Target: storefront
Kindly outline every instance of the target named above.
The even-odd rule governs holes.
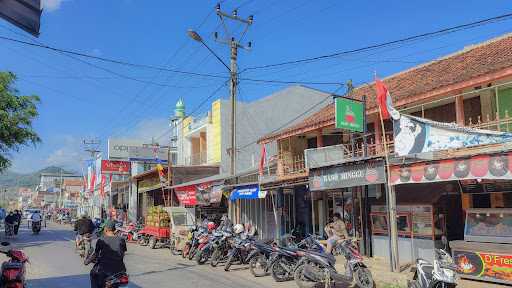
[[[371,228],[368,214],[370,205],[382,197],[382,193],[378,195],[386,178],[384,163],[381,158],[375,159],[367,159],[357,162],[350,162],[339,165],[326,167],[321,167],[310,170],[309,185],[311,193],[313,233],[323,235],[325,225],[331,220],[333,213],[339,213],[345,222],[349,236],[353,237],[360,241],[359,246],[364,254],[368,255],[372,255]]]
[[[430,238],[434,242],[432,246],[436,246],[442,234],[448,238],[454,259],[459,268],[462,277],[508,284],[512,284],[512,214],[512,152],[487,154],[403,165],[397,165],[392,168],[390,181],[396,188],[399,211],[399,230],[416,238]],[[400,212],[400,207],[407,202],[400,198],[400,193],[411,194],[416,193],[423,203],[414,205],[409,211]],[[417,252],[422,243],[417,240],[411,243],[409,251],[414,251],[411,258],[432,258],[433,251],[425,249],[425,255]],[[400,259],[402,263],[407,250],[401,249]]]

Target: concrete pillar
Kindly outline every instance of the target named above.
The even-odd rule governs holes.
[[[461,126],[465,126],[465,125],[464,104],[462,95],[455,97],[455,101],[456,119],[456,123]]]
[[[323,138],[322,129],[318,129],[317,131],[316,129],[316,136],[317,148],[323,147],[324,145]]]

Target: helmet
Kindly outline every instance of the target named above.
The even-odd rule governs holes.
[[[241,224],[237,224],[233,227],[233,231],[235,234],[239,234],[243,232],[244,230],[244,226]]]
[[[207,227],[207,228],[209,232],[213,231],[216,227],[215,223],[213,222],[208,222]]]

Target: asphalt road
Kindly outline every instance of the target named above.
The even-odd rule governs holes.
[[[223,267],[212,268],[208,265],[197,266],[194,262],[182,259],[181,256],[172,256],[168,249],[158,249],[152,250],[147,247],[140,247],[134,244],[129,244],[125,261],[131,281],[130,288],[140,287],[231,287],[235,288],[246,287],[252,288],[261,287],[297,287],[294,282],[282,283],[275,283],[271,277],[254,278],[246,268],[233,266],[234,271],[224,272]],[[81,258],[75,253],[73,240],[74,236],[71,227],[51,224],[38,235],[33,235],[24,224],[20,230],[20,234],[15,238],[10,240],[13,246],[22,248],[28,256],[31,262],[28,266],[28,287],[49,288],[84,288],[89,287],[89,272],[91,267],[84,266],[81,262]]]

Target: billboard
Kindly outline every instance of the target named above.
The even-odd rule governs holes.
[[[131,168],[130,162],[124,161],[106,160],[102,160],[101,163],[101,173],[104,174],[129,174],[130,172],[130,166]]]
[[[108,139],[108,158],[111,160],[122,160],[127,161],[146,162],[167,163],[168,157],[168,148],[162,148],[153,144],[144,143],[143,141],[134,140]]]

